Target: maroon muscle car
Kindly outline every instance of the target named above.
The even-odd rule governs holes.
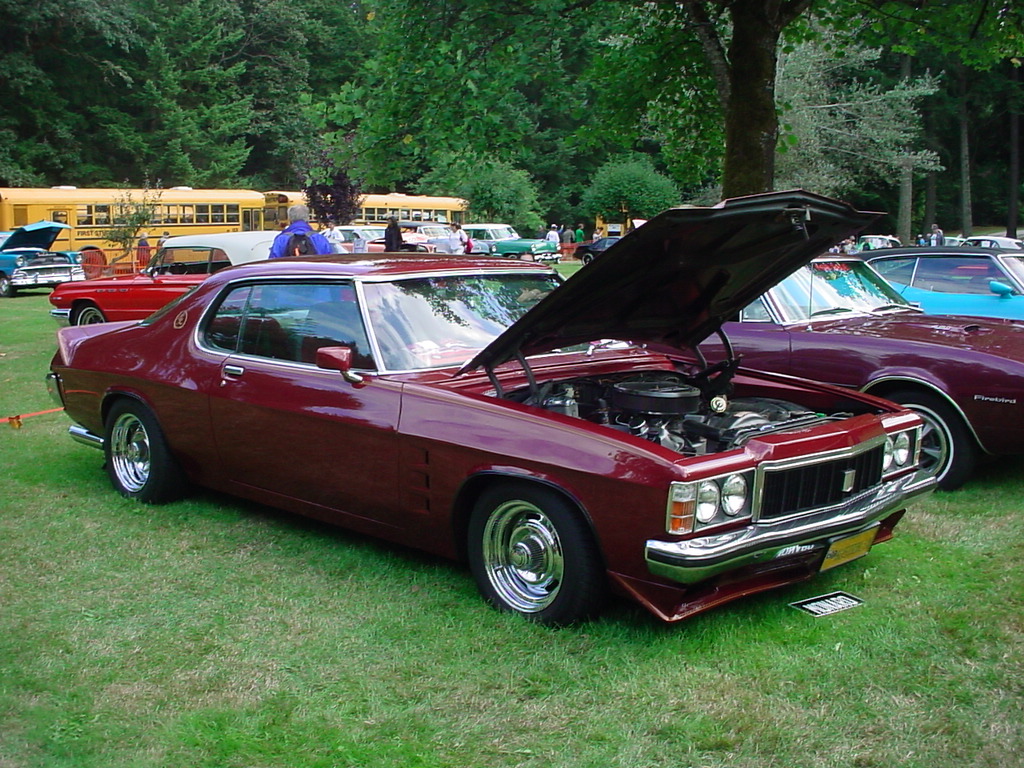
[[[968,479],[981,455],[1024,454],[1024,423],[1019,416],[1024,397],[1024,324],[1002,319],[928,315],[907,303],[879,274],[857,257],[828,255],[793,273],[743,310],[738,321],[726,323],[724,329],[744,367],[811,378],[881,396],[916,410],[924,419],[922,471],[937,478],[940,489],[956,489]],[[700,347],[709,355],[722,354],[722,344],[711,339]]]
[[[191,293],[141,322],[62,328],[49,382],[73,421],[72,437],[104,450],[109,478],[121,495],[151,503],[171,501],[196,483],[454,558],[466,558],[483,597],[499,608],[549,625],[573,622],[595,614],[610,592],[632,598],[666,621],[678,620],[733,599],[799,580],[863,555],[876,543],[889,539],[909,499],[931,491],[935,481],[918,473],[921,419],[911,411],[865,394],[771,374],[739,373],[734,359],[682,363],[615,339],[692,348],[777,280],[873,219],[847,205],[802,192],[740,198],[706,209],[672,209],[655,218],[565,283],[545,265],[462,256],[356,254],[262,262],[216,272]]]

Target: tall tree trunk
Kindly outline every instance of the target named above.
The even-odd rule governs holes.
[[[967,82],[966,69],[960,68],[960,96],[958,110],[960,141],[961,211],[961,235],[967,237],[971,235],[973,228],[970,145],[968,123],[969,113],[967,101]]]
[[[913,165],[911,159],[907,158],[902,161],[900,172],[901,172],[897,221],[897,236],[903,244],[909,244],[913,242],[911,228],[911,217],[913,193]]]
[[[769,20],[763,3],[741,0],[732,7],[733,33],[728,52],[730,63],[730,96],[726,114],[726,147],[723,170],[723,197],[728,198],[747,194],[771,191],[774,180],[774,158],[778,134],[778,122],[775,106],[774,90],[777,61],[776,52],[780,30]]]
[[[921,232],[926,233],[930,231],[931,224],[936,223],[937,200],[938,172],[930,171],[926,178],[924,219]]]
[[[733,0],[729,7],[732,29],[732,35],[727,50],[729,73],[729,97],[725,109],[726,146],[723,166],[722,193],[725,198],[773,190],[775,153],[778,134],[778,120],[775,103],[776,51],[782,30],[807,9],[812,0]]]
[[[1020,117],[1018,105],[1018,97],[1020,78],[1018,65],[1010,63],[1010,74],[1011,94],[1008,100],[1009,114],[1009,151],[1010,149],[1008,177],[1007,236],[1016,238],[1019,215],[1020,169]]]
[[[910,244],[912,235],[911,228],[912,224],[911,220],[913,201],[913,165],[911,158],[902,158],[900,172],[901,172],[897,220],[897,236],[903,244]],[[908,82],[912,75],[912,57],[904,54],[901,59],[901,79]]]

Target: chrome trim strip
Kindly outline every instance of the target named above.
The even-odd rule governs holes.
[[[882,383],[894,383],[903,385],[918,386],[925,389],[939,397],[959,415],[979,446],[988,453],[981,441],[972,423],[967,417],[958,402],[954,401],[948,393],[929,381],[923,379],[899,375],[888,375],[874,379],[860,387],[857,391],[888,400],[885,394],[877,394],[872,390]]]
[[[68,431],[71,438],[75,441],[88,446],[102,450],[104,447],[104,438],[77,424],[74,424],[69,427]]]
[[[645,559],[651,573],[684,584],[693,584],[726,572],[752,565],[770,562],[786,548],[796,546],[823,546],[826,540],[838,535],[852,534],[875,524],[906,505],[912,499],[934,491],[936,484],[933,478],[921,479],[915,474],[884,483],[838,505],[820,509],[802,516],[779,521],[755,523],[738,530],[680,541],[647,540],[645,548]]]

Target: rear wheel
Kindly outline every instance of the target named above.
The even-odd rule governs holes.
[[[86,325],[106,322],[107,320],[104,314],[100,308],[91,303],[81,305],[74,310],[70,321],[72,325]]]
[[[886,398],[912,409],[920,415],[924,421],[921,449],[921,472],[937,479],[939,489],[953,490],[963,485],[975,469],[979,454],[979,449],[974,438],[961,418],[948,403],[936,395],[924,391],[903,390],[885,394]]]
[[[586,265],[590,264],[593,260],[593,254],[589,252],[585,252],[581,258],[582,264]]]
[[[578,510],[561,497],[548,489],[523,483],[508,482],[495,485],[485,491],[475,505],[470,522],[468,549],[472,571],[480,591],[487,601],[501,610],[518,613],[531,620],[547,625],[563,625],[583,620],[598,612],[606,597],[604,569],[597,545],[587,524]]]
[[[106,432],[105,447],[107,473],[112,483],[121,495],[151,504],[165,503],[181,497],[186,489],[185,477],[170,451],[156,417],[146,406],[136,401],[123,399],[113,405],[106,419]]]

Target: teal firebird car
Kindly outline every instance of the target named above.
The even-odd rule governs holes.
[[[944,315],[961,315],[1024,320],[1024,251],[961,246],[957,247],[912,247],[879,250],[862,255],[903,297],[929,314]]]

